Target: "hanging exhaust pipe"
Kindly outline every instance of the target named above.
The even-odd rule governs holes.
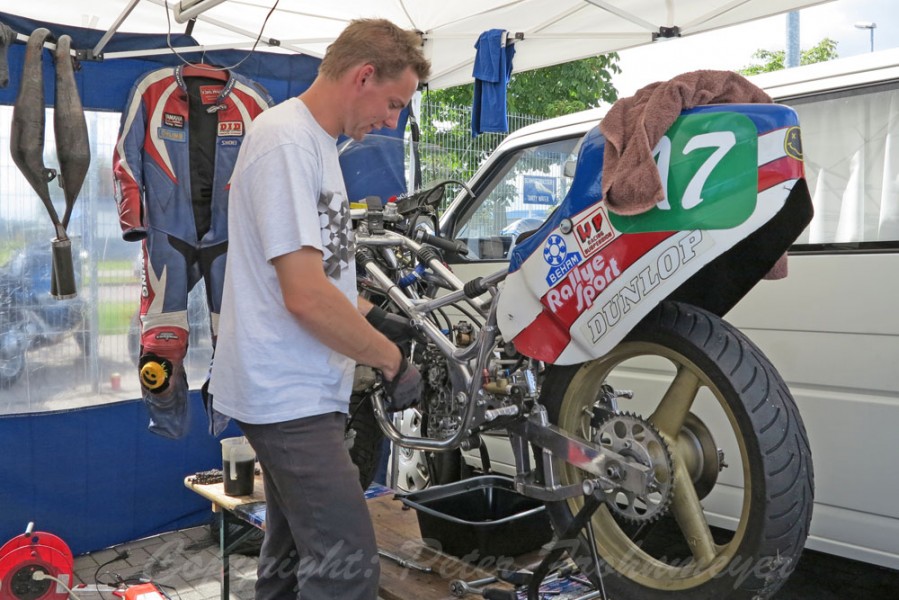
[[[71,298],[77,294],[71,244],[66,229],[77,196],[85,178],[90,160],[89,144],[83,110],[75,83],[73,62],[70,53],[72,40],[67,36],[61,36],[56,51],[56,66],[57,70],[54,124],[60,168],[62,175],[60,184],[64,191],[66,210],[61,221],[51,199],[48,185],[57,175],[56,171],[45,166],[43,162],[45,123],[45,103],[43,89],[43,45],[50,35],[49,29],[40,28],[33,31],[27,43],[21,84],[13,112],[10,147],[12,159],[42,201],[52,222],[56,236],[52,239],[53,275],[51,281],[51,294],[56,298]]]
[[[76,200],[87,174],[90,163],[90,149],[85,118],[74,75],[74,60],[71,55],[71,37],[63,34],[58,40],[55,53],[56,79],[55,94],[54,129],[60,173],[60,182],[65,196],[65,212],[61,223],[63,230],[67,229]],[[51,291],[58,298],[72,297],[77,294],[73,264],[71,242],[67,236],[63,239],[58,237],[52,241],[53,259],[53,282],[56,286],[55,292]]]

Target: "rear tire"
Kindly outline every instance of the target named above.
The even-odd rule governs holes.
[[[662,521],[637,527],[602,504],[592,519],[605,587],[613,599],[677,600],[763,599],[774,595],[794,569],[808,534],[813,504],[813,471],[808,440],[794,400],[775,368],[749,339],[715,315],[688,305],[667,301],[655,309],[610,354],[582,365],[551,368],[542,388],[542,400],[553,423],[581,438],[594,439],[590,422],[600,385],[606,382],[619,389],[633,387],[638,391],[633,400],[619,400],[618,411],[635,412],[654,423],[669,444],[675,475],[672,503]],[[556,531],[563,531],[584,501],[579,497],[546,505]],[[584,473],[567,464],[558,464],[562,484],[583,480]],[[583,535],[572,553],[581,566],[590,570],[589,550]],[[714,459],[711,471],[705,467],[723,446],[724,460]],[[719,462],[730,463],[719,476]],[[639,366],[639,372],[627,369],[629,365]]]

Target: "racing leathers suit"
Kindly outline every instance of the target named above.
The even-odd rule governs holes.
[[[223,71],[223,78],[213,77],[181,66],[157,69],[142,76],[133,87],[123,114],[113,160],[116,200],[124,240],[142,242],[140,319],[141,327],[139,370],[142,396],[150,412],[150,430],[166,437],[182,438],[189,429],[188,381],[183,364],[188,345],[188,294],[201,277],[205,282],[214,345],[216,339],[227,248],[227,205],[231,175],[244,134],[251,121],[274,102],[260,85],[235,73]]]

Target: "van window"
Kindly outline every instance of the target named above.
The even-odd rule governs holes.
[[[806,98],[781,100],[797,111],[801,125],[807,178],[815,210],[814,219],[796,243],[813,250],[814,245],[849,244],[855,247],[888,246],[899,247],[899,85],[891,84],[887,86],[869,87]]]
[[[488,177],[488,189],[476,190],[481,201],[473,211],[463,215],[455,238],[465,241],[469,248],[469,259],[498,260],[507,258],[519,235],[540,226],[549,214],[567,194],[580,137],[576,137],[524,148],[513,153],[498,167],[500,171],[496,176]]]

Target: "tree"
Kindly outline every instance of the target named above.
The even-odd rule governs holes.
[[[611,82],[612,75],[620,72],[617,52],[513,74],[507,89],[508,112],[526,114],[541,118],[548,118],[571,113],[597,106],[602,102],[611,103],[618,99],[617,91]],[[428,101],[453,106],[471,106],[473,98],[473,83],[446,89],[428,92]]]
[[[611,53],[534,70],[512,74],[507,91],[507,106],[509,114],[523,114],[535,121],[571,113],[597,106],[602,102],[611,103],[618,99],[617,91],[611,82],[612,75],[620,72],[618,53]],[[473,83],[440,90],[428,91],[425,98],[427,105],[421,116],[422,140],[425,144],[423,165],[425,169],[424,182],[445,178],[449,174],[460,179],[468,179],[479,165],[505,136],[495,134],[482,134],[474,145],[464,110],[472,106],[473,96]]]
[[[617,62],[619,58],[617,52],[515,74],[511,79],[508,92],[510,112],[522,113],[547,118],[564,115],[598,106],[602,102],[612,103],[618,99],[617,91],[611,82],[612,75],[621,72]]]
[[[753,59],[760,60],[762,64],[750,64],[737,72],[746,76],[785,69],[785,50],[772,50],[759,49],[752,55]],[[825,38],[815,46],[807,50],[800,51],[800,65],[805,65],[828,61],[839,57],[836,49],[838,42],[829,38]]]

